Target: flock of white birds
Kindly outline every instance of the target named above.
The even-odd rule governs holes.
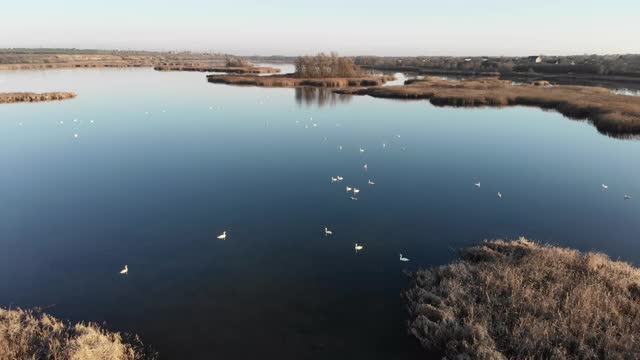
[[[351,200],[358,201],[358,195],[362,190],[353,186],[345,186],[346,191],[349,195]],[[309,118],[310,123],[305,123],[304,128],[306,129],[318,127],[318,123],[313,121],[313,117]],[[330,183],[339,183],[344,181],[344,177],[338,175],[330,177]],[[360,252],[364,250],[364,244],[354,243],[354,249],[356,253]],[[227,230],[224,230],[221,234],[216,237],[219,240],[227,240]],[[325,226],[324,229],[324,233],[325,237],[334,235],[332,230]],[[399,254],[399,261],[404,262],[408,262],[411,260],[402,254]],[[128,265],[125,265],[119,274],[128,275]],[[374,186],[375,182],[369,178],[366,183],[370,186]],[[364,163],[362,167],[366,173],[369,169],[368,164]],[[366,149],[360,146],[359,151],[360,154],[365,153]],[[338,152],[343,150],[342,144],[337,146]],[[382,143],[382,149],[386,149],[387,145],[386,143]],[[150,115],[150,112],[146,111],[144,115]],[[407,147],[402,147],[401,150],[405,151]],[[295,123],[300,124],[300,120],[296,120]],[[214,110],[214,107],[209,107],[209,110]],[[395,138],[400,138],[400,135],[396,135]],[[322,142],[326,142],[326,136]],[[220,110],[219,106],[215,109]],[[166,112],[166,109],[161,112]],[[74,135],[77,139],[77,134]],[[479,183],[477,185],[479,188]]]
[[[352,185],[346,185],[345,189],[351,200],[357,201],[361,190]],[[313,121],[313,117],[309,118],[310,123],[305,123],[304,128],[306,129],[318,127],[318,123]],[[339,183],[344,181],[344,177],[338,175],[330,177],[330,183]],[[354,249],[356,253],[360,252],[364,250],[364,245],[356,243],[354,245]],[[333,236],[333,230],[332,230],[325,226],[324,229],[324,237]],[[219,240],[227,240],[227,232],[225,229],[221,234],[216,237]],[[399,256],[399,261],[404,262],[408,262],[411,260],[400,253]],[[119,274],[128,275],[128,265],[125,265]],[[369,178],[366,183],[370,186],[374,186],[375,182]],[[361,155],[366,152],[366,148],[360,147],[358,150]],[[365,172],[369,171],[369,167],[366,162],[362,167]],[[601,184],[601,188],[603,191],[609,188],[607,184]],[[481,182],[472,183],[477,188],[481,188]],[[497,193],[497,198],[499,199],[503,198],[503,194],[499,191]],[[631,196],[627,194],[624,195],[624,200],[630,200]],[[343,151],[343,146],[338,144],[337,151]],[[387,144],[382,142],[382,148],[383,150],[387,148]],[[79,134],[75,133],[73,138],[78,138]],[[401,151],[406,151],[406,147],[401,147]],[[220,106],[216,106],[215,110],[220,110]],[[300,124],[301,120],[296,120],[295,123]],[[323,143],[327,141],[327,137],[324,137]],[[401,135],[395,135],[395,137],[399,139]],[[214,110],[214,107],[209,107],[209,110]],[[149,112],[145,112],[145,115],[149,115]],[[75,119],[72,121],[76,122],[79,120]],[[161,111],[165,113],[166,109]],[[89,122],[93,123],[93,119]],[[62,120],[59,124],[63,124]],[[269,125],[267,121],[266,125]]]
[[[358,201],[358,195],[362,190],[352,185],[346,185],[345,189],[351,200]],[[339,183],[344,181],[344,177],[338,175],[330,177],[330,183]],[[356,243],[354,245],[354,249],[356,253],[364,250],[364,245]],[[219,240],[227,240],[227,232],[226,230],[216,237]],[[327,227],[324,227],[324,236],[333,236],[333,230],[331,230]],[[123,275],[128,275],[128,265],[124,265],[124,267],[119,273]],[[399,253],[399,260],[402,262],[407,262],[411,260]],[[310,117],[311,127],[314,128],[319,125]],[[605,184],[601,184],[600,187],[603,191],[609,189],[609,186]],[[364,163],[362,167],[366,173],[369,169],[368,164]],[[367,184],[370,186],[374,186],[375,182],[369,178]],[[358,150],[361,154],[366,152],[366,148],[360,147]],[[631,196],[628,194],[624,194],[624,200],[630,200]],[[477,188],[481,188],[481,182],[472,184]],[[504,195],[500,192],[497,192],[497,198],[501,199]],[[387,149],[387,143],[382,143],[382,149]],[[343,151],[343,145],[338,145],[338,151]],[[80,135],[74,132],[73,137],[77,139]],[[78,119],[74,118],[72,123],[79,123]],[[146,111],[144,115],[150,115],[150,112]],[[63,125],[64,121],[61,120],[58,124]],[[305,128],[309,129],[309,124],[305,124]],[[405,151],[407,147],[402,147],[401,150]],[[296,124],[300,124],[300,120],[296,120]],[[209,110],[214,110],[214,107],[209,107]],[[94,123],[94,120],[89,120],[89,123]],[[166,110],[162,110],[162,113],[166,113]],[[396,138],[400,138],[400,135],[396,135]],[[220,106],[215,109],[219,110]],[[21,122],[18,126],[22,126]]]

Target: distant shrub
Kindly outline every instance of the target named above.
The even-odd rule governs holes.
[[[449,359],[636,359],[640,350],[640,270],[622,262],[610,260],[606,255],[599,253],[583,253],[565,248],[539,245],[525,239],[513,241],[491,240],[461,251],[461,260],[448,265],[419,271],[414,274],[411,288],[403,293],[410,314],[409,331],[428,349],[439,352]]]
[[[321,53],[315,56],[306,56],[300,57],[295,61],[296,74],[298,77],[311,78],[323,78],[332,77],[347,78],[356,77],[364,75],[363,71],[355,64],[352,58],[339,56],[335,53],[327,54]]]
[[[226,66],[229,67],[245,67],[252,66],[250,62],[242,58],[236,57],[226,57],[225,62]]]
[[[37,359],[62,360],[140,360],[144,358],[141,342],[136,338],[130,343],[125,342],[120,333],[111,333],[94,324],[68,324],[42,312],[17,309],[8,310],[0,308],[0,360]]]

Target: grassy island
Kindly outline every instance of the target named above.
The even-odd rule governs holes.
[[[555,110],[570,118],[579,119],[588,119],[603,133],[614,135],[629,135],[640,134],[640,97],[619,95],[608,89],[598,87],[561,85],[551,86],[546,81],[540,81],[529,84],[514,84],[510,81],[493,78],[482,78],[459,80],[449,80],[430,77],[424,79],[407,81],[405,85],[342,90],[340,93],[364,95],[385,98],[412,99],[428,99],[433,105],[440,106],[473,107],[491,106],[498,107],[522,105]]]
[[[47,92],[43,93],[23,92],[12,92],[10,93],[0,93],[0,103],[34,102],[53,101],[58,100],[62,100],[74,98],[78,95],[72,92]]]
[[[421,270],[413,274],[411,287],[403,293],[409,313],[409,332],[418,339],[423,346],[449,359],[522,359],[547,358],[564,359],[631,358],[640,353],[640,270],[624,262],[610,260],[606,255],[599,253],[583,253],[570,249],[538,244],[521,238],[515,241],[489,241],[462,250],[460,260],[444,266]]]
[[[4,360],[23,359],[80,360],[99,359],[122,360],[139,360],[153,356],[144,355],[142,343],[136,338],[129,342],[125,341],[121,334],[108,332],[95,324],[69,324],[41,312],[18,309],[0,309],[0,359]]]
[[[394,76],[366,76],[350,78],[331,77],[321,78],[307,78],[299,77],[295,74],[291,75],[257,76],[223,75],[207,75],[208,82],[235,85],[256,86],[267,87],[284,87],[288,88],[305,87],[318,87],[337,88],[375,86],[381,85],[388,81],[393,80]]]
[[[295,63],[296,70],[293,74],[270,76],[266,77],[262,76],[208,75],[208,82],[235,85],[271,87],[286,87],[290,88],[307,87],[339,88],[373,86],[383,85],[387,81],[393,80],[394,76],[382,76],[367,74],[354,64],[353,59],[346,57],[339,57],[335,52],[328,55],[322,53],[315,56],[306,56],[298,58]]]

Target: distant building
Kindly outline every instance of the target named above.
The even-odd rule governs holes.
[[[528,62],[531,63],[538,64],[536,63],[541,63],[543,60],[541,56],[529,56],[528,58]]]

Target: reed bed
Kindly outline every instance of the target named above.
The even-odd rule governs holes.
[[[36,359],[59,360],[138,360],[155,358],[144,351],[140,340],[135,336],[127,342],[122,334],[109,332],[95,324],[70,324],[57,319],[47,314],[36,310],[10,309],[0,308],[0,360]]]
[[[494,240],[463,249],[458,260],[448,265],[420,270],[413,274],[411,286],[403,293],[409,315],[409,333],[418,339],[425,348],[436,352],[448,359],[634,359],[640,351],[640,270],[626,263],[609,259],[605,254],[593,252],[583,253],[576,250],[540,244],[522,238],[514,241]]]

